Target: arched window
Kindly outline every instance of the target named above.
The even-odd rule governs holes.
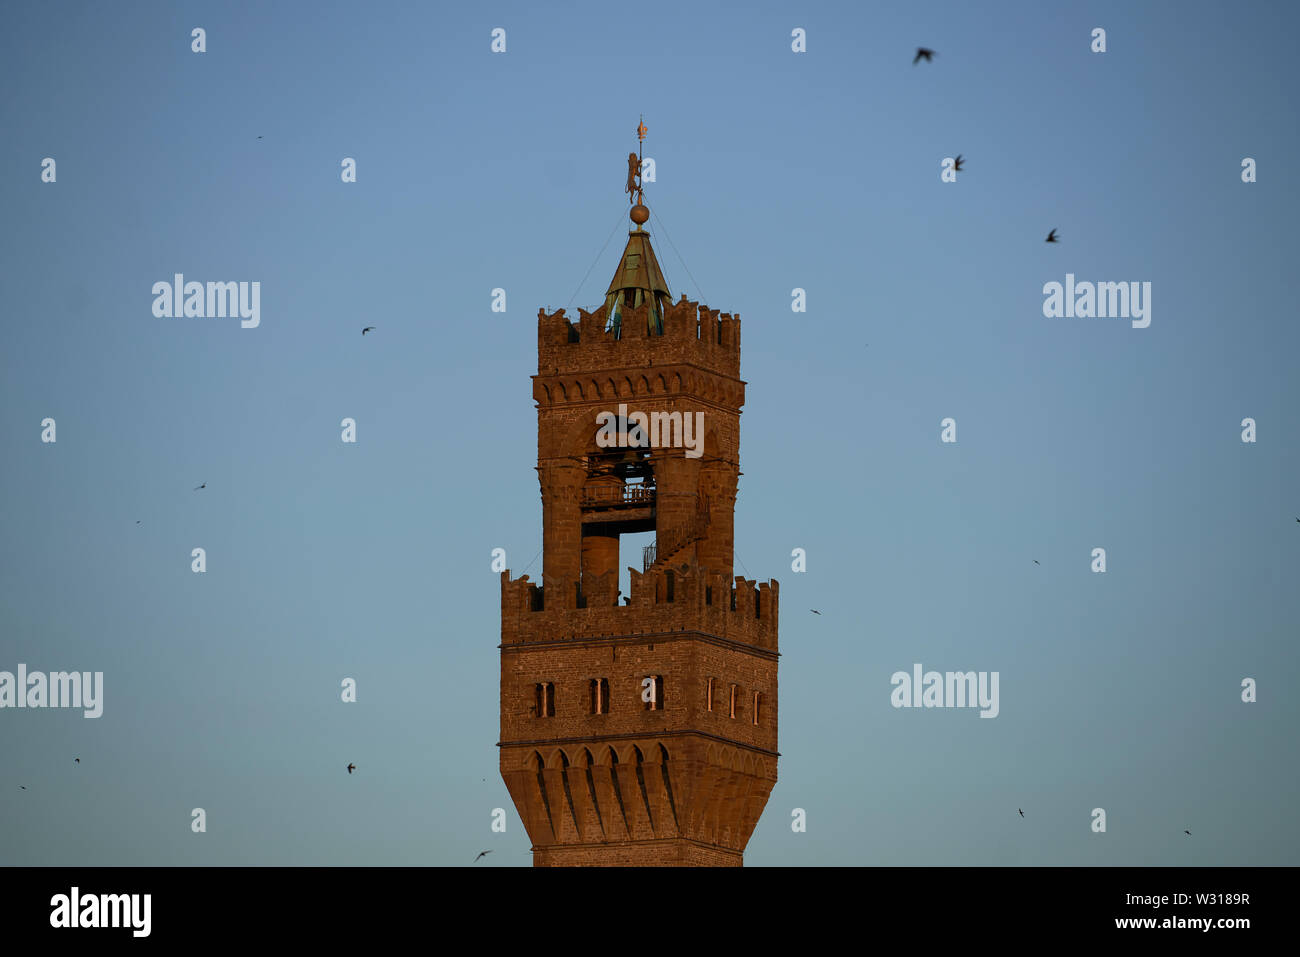
[[[535,688],[535,696],[534,713],[539,717],[553,717],[555,712],[554,687],[553,683],[536,683]]]
[[[644,701],[644,708],[648,711],[658,711],[664,709],[664,683],[662,675],[646,676],[642,683],[642,688],[650,691],[649,699]],[[643,689],[643,699],[646,697]],[[646,681],[651,682],[647,687]]]
[[[608,679],[590,679],[589,688],[592,715],[601,715],[609,713],[609,686]]]

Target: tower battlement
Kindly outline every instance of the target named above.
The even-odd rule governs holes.
[[[779,582],[759,582],[736,576],[734,580],[698,567],[682,566],[687,569],[653,568],[643,573],[629,568],[631,594],[626,604],[616,604],[617,582],[615,575],[602,576],[580,592],[575,583],[555,582],[548,589],[530,581],[526,575],[512,581],[509,570],[502,573],[502,645],[568,639],[580,640],[612,635],[627,636],[687,630],[696,630],[773,652],[778,651]]]
[[[593,313],[579,308],[579,320],[575,323],[566,317],[565,308],[549,314],[539,308],[538,323],[538,376],[680,364],[688,364],[734,379],[739,379],[740,318],[682,297],[678,302],[667,304],[663,310],[663,333],[650,332],[651,303],[623,308],[619,333],[607,328],[607,305],[602,305]]]

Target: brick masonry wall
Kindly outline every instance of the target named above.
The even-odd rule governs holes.
[[[696,729],[737,744],[775,754],[777,748],[777,664],[775,656],[721,641],[711,636],[685,633],[569,642],[540,646],[525,644],[504,649],[501,658],[501,742],[554,741],[622,735],[645,735]],[[662,674],[664,681],[663,710],[647,710],[642,700],[643,678]],[[590,680],[609,680],[609,714],[591,715]],[[547,718],[535,714],[536,684],[553,683],[555,715]],[[738,718],[732,719],[728,710],[730,684],[740,686]],[[752,692],[764,695],[759,726],[752,723]],[[707,709],[708,678],[715,678],[713,712]]]
[[[536,852],[535,865],[540,867],[565,866],[742,866],[742,854],[733,851],[704,846],[685,840],[673,840],[662,842],[617,842],[596,846],[539,848]]]

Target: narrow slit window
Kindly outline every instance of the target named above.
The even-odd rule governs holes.
[[[759,723],[761,699],[762,697],[760,692],[755,691],[753,695],[752,724],[756,725],[760,724]]]
[[[737,705],[738,685],[732,684],[730,688],[730,717],[734,719],[737,715]]]
[[[709,712],[713,712],[714,690],[715,678],[709,678],[707,682],[707,709]]]

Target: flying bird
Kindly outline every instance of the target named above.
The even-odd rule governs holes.
[[[194,489],[194,490],[198,490],[203,489],[206,487],[206,483],[204,483],[199,486]]]
[[[142,524],[140,520],[137,520],[136,523],[138,525]]]
[[[260,135],[256,138],[261,139],[264,137],[261,135]]]
[[[1190,836],[1190,832],[1189,830],[1185,830],[1184,833]]]
[[[962,171],[963,159],[961,154],[958,154],[954,161],[954,171]]]
[[[80,763],[80,761],[79,757],[75,757],[77,758],[74,758],[75,763]]]
[[[492,852],[491,850],[487,850],[480,853],[475,859],[474,863],[477,863],[477,861],[486,855]]]
[[[25,790],[26,790],[26,787],[24,786],[20,786],[20,789]]]
[[[923,47],[917,48],[913,63],[915,66],[919,61],[923,59],[927,62],[931,62],[935,51]]]
[[[813,609],[809,609],[812,613],[820,616],[821,612],[817,610]]]
[[[1022,818],[1024,817],[1024,813],[1023,810],[1018,808],[1019,813]]]
[[[1045,241],[1049,243],[1055,243],[1059,241],[1056,237],[1057,230],[1054,227],[1049,233],[1049,234]]]
[[[347,770],[349,774],[352,774],[356,766],[352,763],[348,763]]]
[[[1033,560],[1033,563],[1037,565],[1038,565],[1042,564],[1037,560]]]
[[[370,331],[374,330],[376,327],[371,326],[363,328],[362,333],[363,336]]]

